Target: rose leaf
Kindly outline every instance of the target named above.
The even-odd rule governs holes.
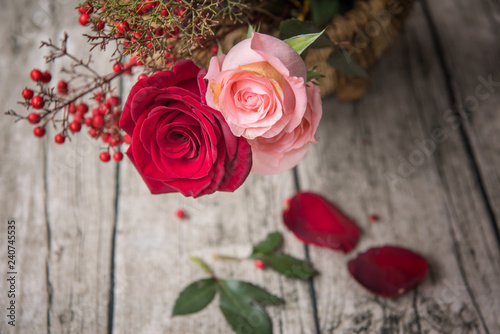
[[[283,300],[269,293],[265,290],[261,288],[246,282],[234,280],[220,280],[218,285],[219,297],[219,307],[225,318],[235,333],[264,334],[272,334],[272,324],[270,319],[266,312],[260,305],[273,305],[282,304]]]
[[[213,278],[209,278],[207,279],[202,279],[194,282],[187,286],[179,295],[176,301],[172,312],[172,316],[191,314],[199,311],[206,307],[214,298],[217,288],[217,281]]]
[[[265,262],[270,267],[274,270],[290,278],[307,279],[317,274],[318,273],[312,266],[308,261],[301,260],[293,257],[289,255],[281,253],[277,253],[273,254],[259,254],[258,258]]]
[[[249,257],[250,258],[254,258],[257,254],[261,253],[264,254],[270,253],[277,249],[281,244],[283,239],[281,233],[279,232],[272,232],[274,233],[269,233],[266,238],[255,245],[254,245],[252,253]]]

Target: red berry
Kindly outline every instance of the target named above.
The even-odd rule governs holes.
[[[186,214],[184,210],[182,209],[177,209],[175,213],[176,217],[180,219],[184,219],[186,216]]]
[[[41,71],[37,69],[33,69],[30,73],[30,76],[33,81],[40,81],[42,78],[42,73]]]
[[[213,45],[215,46],[212,46],[210,50],[213,55],[217,55],[218,51],[219,51],[219,47],[217,45]]]
[[[36,126],[33,130],[34,135],[38,137],[43,137],[45,133],[45,132],[44,128]]]
[[[117,26],[117,29],[120,33],[124,33],[130,30],[129,23],[126,21],[122,21],[124,22],[120,22]]]
[[[68,85],[66,81],[62,80],[60,80],[57,84],[57,90],[59,94],[63,95],[67,94],[68,90]]]
[[[106,162],[110,161],[110,157],[111,158],[109,153],[107,152],[101,152],[99,156],[100,160],[104,162]]]
[[[373,214],[369,216],[370,221],[372,222],[376,222],[380,219],[379,218],[377,215]]]
[[[81,129],[81,123],[74,121],[69,124],[69,129],[73,132],[79,132]]]
[[[109,97],[107,101],[108,104],[112,106],[116,106],[120,105],[121,101],[119,97],[115,95],[114,95],[110,97]]]
[[[256,259],[254,262],[254,266],[257,268],[262,269],[266,267],[266,263],[263,261],[259,259]]]
[[[73,116],[73,122],[83,123],[84,119],[84,116],[83,115],[78,113]]]
[[[148,75],[143,73],[144,74],[140,74],[137,79],[138,81],[148,77]]]
[[[91,117],[86,117],[84,120],[85,125],[89,127],[91,127],[93,122],[93,118]]]
[[[39,123],[40,119],[40,118],[39,114],[33,112],[29,114],[27,118],[29,123],[34,124],[35,124]]]
[[[93,117],[92,124],[94,128],[99,129],[103,127],[105,122],[103,116],[99,115],[97,115]]]
[[[110,141],[111,136],[110,133],[102,133],[101,136],[101,140],[105,143],[109,143]]]
[[[82,102],[80,102],[76,107],[77,112],[83,115],[84,114],[88,112],[89,108],[87,104]]]
[[[36,95],[38,96],[34,96],[31,100],[31,105],[36,109],[40,109],[44,107],[45,102],[42,96]]]
[[[116,73],[121,73],[123,70],[123,65],[120,63],[116,63],[113,67],[113,71]]]
[[[92,128],[88,130],[89,135],[93,138],[96,138],[98,136],[98,132],[97,129],[93,128]]]
[[[81,14],[89,14],[93,13],[93,9],[92,7],[82,6],[78,8],[78,12]]]
[[[132,72],[132,67],[128,66],[125,66],[124,69],[123,73],[126,74],[131,74]],[[148,47],[152,47],[150,46],[148,45]]]
[[[109,142],[110,146],[114,147],[120,144],[120,139],[115,136],[112,136]]]
[[[105,115],[107,113],[108,109],[108,108],[105,104],[101,104],[99,108],[99,113],[103,115]]]
[[[118,162],[122,160],[123,158],[123,153],[120,151],[118,151],[113,154],[113,159]]]
[[[41,79],[42,83],[46,83],[50,82],[52,78],[50,73],[48,71],[44,71],[42,74],[42,78]]]
[[[22,96],[27,100],[31,99],[33,97],[34,93],[31,89],[30,89],[27,88],[22,91]]]
[[[100,103],[102,100],[103,96],[103,92],[101,91],[100,91],[96,93],[94,97],[94,99],[95,101]]]
[[[96,26],[97,30],[103,30],[105,26],[104,22],[101,20],[98,21]]]
[[[89,25],[88,24],[90,20],[90,15],[86,13],[82,14],[81,15],[79,18],[79,23],[83,26]]]
[[[54,139],[57,144],[63,144],[65,141],[65,137],[61,134],[60,133],[56,135]]]
[[[69,114],[75,114],[77,112],[76,105],[75,107],[74,103],[72,103],[68,106],[68,110]]]

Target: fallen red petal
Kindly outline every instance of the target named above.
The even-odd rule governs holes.
[[[419,255],[409,250],[400,247],[392,246],[385,246],[368,249],[366,252],[360,254],[348,263],[348,269],[351,274],[361,285],[374,294],[385,297],[394,297],[402,294],[415,286],[423,280],[426,274],[428,266],[426,260]]]
[[[317,194],[304,192],[300,192],[288,201],[288,204],[283,212],[283,217],[285,225],[303,242],[342,251],[347,252],[353,249],[357,243],[360,233],[358,226],[348,217],[325,198]]]

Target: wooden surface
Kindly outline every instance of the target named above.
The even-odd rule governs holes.
[[[370,71],[371,87],[366,97],[350,104],[330,98],[324,99],[324,117],[317,132],[321,142],[313,146],[295,174],[290,172],[271,177],[251,176],[235,194],[222,193],[194,200],[175,195],[151,196],[130,162],[102,164],[98,160],[99,145],[80,134],[73,143],[57,146],[52,142],[53,132],[42,141],[32,137],[30,127],[2,115],[0,125],[0,247],[5,254],[0,264],[0,333],[231,333],[215,303],[195,316],[170,318],[176,295],[190,282],[204,275],[188,258],[191,253],[204,257],[221,277],[243,279],[261,285],[286,300],[286,306],[266,308],[273,319],[274,333],[500,333],[500,224],[500,82],[499,45],[500,5],[496,0],[418,1],[403,31],[379,63]],[[22,89],[29,84],[28,72],[34,67],[45,68],[38,47],[40,39],[60,38],[64,29],[70,33],[72,49],[83,53],[88,46],[79,36],[85,30],[78,26],[73,0],[17,1],[3,2],[0,14],[0,110],[14,108]],[[357,221],[364,231],[356,250],[346,255],[303,245],[284,229],[281,219],[282,202],[298,189],[323,193]],[[346,262],[369,247],[386,244],[402,245],[423,254],[430,263],[429,274],[418,288],[392,300],[374,297],[357,284],[347,273]],[[309,257],[321,274],[309,283],[285,278],[272,272],[256,270],[251,262],[231,263],[211,260],[212,253],[246,256],[253,244],[275,229],[285,234],[285,251],[302,258]],[[17,244],[16,327],[7,325],[7,220],[16,220]],[[177,208],[185,208],[189,218],[181,222],[173,215]],[[96,64],[100,70],[108,72],[111,66],[103,56]],[[369,214],[378,214],[380,222],[369,223]],[[130,88],[131,82],[124,82],[123,92]]]

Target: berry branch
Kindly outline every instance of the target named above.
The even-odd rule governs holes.
[[[8,110],[5,114],[16,117],[16,121],[25,120],[32,124],[38,125],[33,129],[34,136],[43,137],[46,132],[46,127],[50,123],[58,130],[58,123],[61,128],[54,138],[55,143],[62,144],[67,140],[71,140],[71,135],[81,131],[83,123],[89,128],[88,133],[93,138],[100,138],[107,145],[107,149],[100,154],[100,159],[105,162],[111,159],[110,150],[114,151],[113,156],[114,160],[118,161],[122,160],[121,144],[130,140],[119,127],[119,120],[121,115],[120,98],[113,94],[112,81],[124,74],[131,74],[133,68],[140,65],[133,56],[127,64],[117,63],[113,66],[113,72],[101,75],[91,67],[92,59],[90,55],[86,62],[67,51],[68,35],[65,33],[60,46],[54,44],[51,40],[42,42],[41,47],[48,47],[50,51],[49,55],[44,58],[49,63],[65,57],[71,60],[70,68],[62,68],[61,72],[69,76],[69,80],[60,80],[55,87],[48,86],[53,76],[47,71],[42,72],[38,69],[33,69],[30,74],[31,79],[37,84],[35,89],[26,88],[22,91],[23,101],[18,103],[28,110],[35,109],[26,116],[21,115],[13,110]],[[81,100],[94,92],[90,100],[96,104],[91,116],[85,116],[89,110],[89,105]],[[85,69],[83,73],[79,68]]]

